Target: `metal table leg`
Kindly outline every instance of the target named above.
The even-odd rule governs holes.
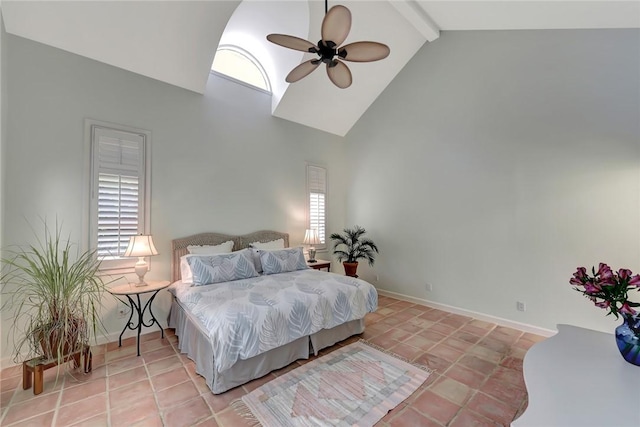
[[[143,307],[141,303],[140,294],[136,294],[136,300],[132,299],[130,295],[126,295],[131,312],[128,320],[119,337],[119,347],[122,347],[122,336],[127,329],[133,330],[137,330],[137,356],[140,356],[140,338],[142,327],[150,327],[156,323],[161,331],[162,338],[164,338],[164,331],[153,313],[151,307],[153,301],[159,292],[161,290],[156,290]],[[151,316],[148,323],[144,321],[144,315],[147,310]],[[132,322],[134,314],[134,309],[137,316],[137,323]]]

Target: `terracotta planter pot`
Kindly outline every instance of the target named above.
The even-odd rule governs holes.
[[[344,269],[345,271],[345,275],[358,278],[358,275],[356,274],[358,266],[358,262],[351,263],[347,262],[343,262]]]
[[[70,320],[66,334],[62,331],[60,327],[52,327],[50,324],[45,327],[38,333],[38,337],[43,354],[46,359],[58,359],[73,352],[78,346],[79,328],[83,321],[75,318]],[[64,336],[65,342],[61,342]]]

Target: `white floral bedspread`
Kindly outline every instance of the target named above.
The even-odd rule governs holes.
[[[185,285],[178,281],[168,289],[175,295],[182,306],[201,321],[208,331],[214,354],[214,367],[219,373],[227,370],[239,360],[246,359],[291,342],[301,337],[315,333],[322,329],[329,329],[349,321],[363,318],[365,314],[376,310],[378,298],[375,288],[365,280],[309,269],[286,273],[267,275],[247,279],[200,286]]]

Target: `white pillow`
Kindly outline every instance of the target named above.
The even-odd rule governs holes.
[[[193,284],[193,277],[190,266],[189,265],[187,259],[190,255],[185,255],[180,258],[180,261],[181,281],[186,284]]]
[[[229,253],[233,251],[234,242],[231,240],[218,245],[205,245],[201,246],[191,245],[187,247],[189,254],[210,254]]]
[[[282,238],[279,239],[267,242],[254,242],[248,245],[251,247],[257,249],[263,249],[267,250],[272,249],[283,249],[285,248],[284,244],[284,239]]]
[[[284,242],[283,238],[271,241],[262,243],[263,242],[254,242],[249,244],[249,248],[252,248],[254,264],[256,269],[258,273],[263,273],[260,257],[258,250],[278,250],[285,249]]]

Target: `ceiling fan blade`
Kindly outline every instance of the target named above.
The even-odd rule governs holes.
[[[326,68],[328,76],[333,83],[338,87],[342,89],[349,87],[352,83],[352,75],[347,65],[342,62],[338,60],[334,60],[334,65],[328,63]]]
[[[354,62],[370,62],[380,60],[385,58],[390,54],[390,50],[388,46],[382,43],[366,41],[351,43],[338,49],[338,55],[344,60]]]
[[[294,36],[279,34],[270,34],[265,38],[269,41],[275,44],[288,48],[300,51],[307,52],[315,52],[316,46],[310,42],[306,40]]]
[[[329,10],[323,19],[321,32],[323,41],[332,41],[336,47],[342,44],[348,35],[351,27],[351,14],[348,8],[341,5],[336,5]]]
[[[315,70],[322,61],[316,60],[310,60],[305,62],[304,62],[297,66],[288,74],[286,78],[286,82],[291,83],[298,81],[306,76]]]

